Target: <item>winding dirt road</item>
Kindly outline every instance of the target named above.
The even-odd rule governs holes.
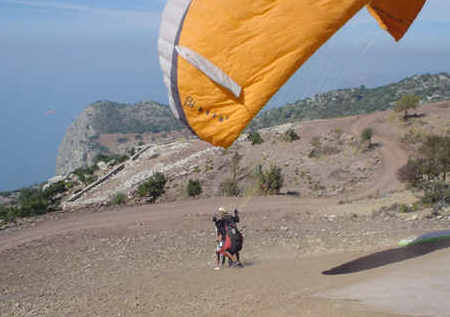
[[[349,130],[356,136],[360,136],[364,129],[374,127],[374,134],[372,138],[372,144],[379,147],[383,157],[383,164],[382,173],[378,174],[377,176],[366,189],[356,194],[350,196],[349,199],[359,199],[373,195],[378,195],[401,190],[404,186],[397,180],[397,171],[408,161],[408,152],[400,142],[394,138],[400,134],[397,128],[391,124],[387,123],[387,112],[380,112],[357,117]]]

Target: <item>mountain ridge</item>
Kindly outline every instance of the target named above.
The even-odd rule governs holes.
[[[105,153],[125,153],[145,140],[165,139],[176,136],[188,136],[188,130],[172,115],[168,106],[151,101],[145,101],[134,104],[118,103],[106,100],[100,100],[88,106],[70,126],[60,145],[57,156],[56,175],[65,175],[78,168],[91,165],[98,154]],[[373,88],[360,87],[334,90],[297,101],[278,108],[263,111],[254,118],[246,130],[255,130],[298,121],[333,118],[369,113],[384,110],[391,108],[402,95],[413,94],[420,97],[422,103],[436,102],[450,99],[450,74],[444,72],[436,74],[425,74],[408,77],[398,82]],[[109,135],[113,135],[117,139],[107,142],[102,142]]]

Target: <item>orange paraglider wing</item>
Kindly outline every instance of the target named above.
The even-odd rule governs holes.
[[[336,32],[359,11],[367,5],[374,16],[397,40],[403,35],[423,5],[424,0],[298,0],[294,1],[276,0],[169,0],[162,16],[159,44],[160,61],[164,76],[164,80],[169,92],[169,102],[172,112],[202,139],[219,146],[226,147],[230,146],[252,119],[289,78]]]

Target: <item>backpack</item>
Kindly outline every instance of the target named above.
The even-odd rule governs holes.
[[[242,248],[243,241],[243,237],[236,224],[232,216],[224,216],[223,218],[223,222],[225,229],[226,234],[229,236],[231,241],[235,246],[236,251],[240,251]]]

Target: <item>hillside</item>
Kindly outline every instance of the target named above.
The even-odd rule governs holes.
[[[323,119],[341,117],[374,112],[389,109],[404,95],[415,95],[420,97],[422,103],[436,102],[450,99],[450,74],[446,73],[432,75],[428,74],[424,75],[418,75],[407,78],[399,82],[375,88],[366,88],[362,86],[358,88],[335,90],[313,96],[315,97],[300,100],[282,107],[263,112],[254,119],[249,126],[252,129],[258,129],[301,120]]]
[[[2,265],[0,277],[0,316],[218,316],[277,316],[373,317],[422,316],[446,316],[450,308],[448,297],[450,240],[407,248],[397,248],[398,240],[428,232],[449,229],[450,210],[447,206],[436,215],[431,208],[417,204],[419,194],[405,189],[397,179],[396,172],[408,159],[421,139],[427,134],[450,135],[450,101],[419,106],[417,113],[406,122],[390,110],[365,115],[293,123],[260,130],[265,143],[253,145],[243,136],[229,150],[222,150],[195,139],[173,140],[164,144],[147,143],[136,156],[120,165],[97,170],[99,178],[113,172],[110,177],[70,202],[71,195],[79,190],[76,174],[67,178],[71,193],[63,198],[64,210],[39,217],[22,219],[0,230]],[[215,272],[215,232],[211,217],[219,206],[239,209],[241,220],[239,226],[245,237],[241,257],[244,269],[224,267]],[[254,193],[251,172],[257,164],[280,166],[285,177],[284,185],[279,195],[258,196]],[[136,187],[159,170],[168,176],[166,192],[155,204],[146,204],[135,195]],[[217,185],[231,175],[231,159],[236,152],[242,155],[237,178],[243,193],[238,197],[224,197],[217,194]],[[200,179],[204,192],[197,198],[186,197],[186,184],[189,179]],[[371,148],[361,142],[361,131],[368,126],[374,130]],[[118,192],[126,195],[126,205],[112,205],[111,200]],[[288,143],[282,135],[291,128],[301,137]]]
[[[109,101],[99,101],[86,108],[68,129],[59,148],[56,166],[56,175],[64,175],[80,167],[91,165],[98,154],[103,153],[116,153],[124,154],[140,145],[151,142],[161,142],[165,140],[193,136],[171,115],[169,107],[153,102],[144,102],[136,104],[122,104]],[[389,109],[402,95],[413,94],[421,97],[422,103],[434,102],[450,99],[450,76],[447,72],[434,75],[426,75],[414,76],[393,84],[371,89],[364,87],[332,91],[299,101],[285,106],[260,113],[250,124],[248,130],[265,128],[292,122],[317,119],[333,118],[368,113]]]
[[[180,123],[171,115],[168,107],[154,102],[144,102],[136,104],[122,104],[109,101],[100,101],[89,105],[69,127],[59,147],[56,162],[56,175],[64,175],[78,168],[92,164],[96,156],[101,153],[122,153],[126,152],[127,146],[124,147],[114,148],[114,144],[128,143],[127,135],[132,133],[134,143],[144,142],[142,134],[152,134],[157,136],[165,132],[176,131],[183,129]],[[110,138],[104,136],[115,133],[116,135],[113,144],[107,142]],[[106,143],[101,143],[106,139]]]
[[[169,181],[163,201],[173,201],[187,198],[186,185],[189,179],[199,179],[203,187],[202,198],[214,197],[218,195],[221,183],[232,176],[232,157],[238,152],[241,158],[236,176],[243,196],[252,196],[255,187],[253,175],[258,165],[267,168],[274,164],[282,168],[284,176],[284,192],[303,197],[346,197],[353,199],[360,197],[387,193],[398,188],[399,184],[396,178],[396,172],[407,160],[409,147],[414,148],[414,144],[424,135],[432,133],[441,135],[449,133],[449,103],[438,103],[420,107],[417,111],[424,116],[405,123],[392,111],[377,112],[372,114],[335,119],[304,121],[260,130],[264,143],[252,146],[244,134],[233,146],[226,150],[213,147],[199,139],[181,139],[159,144],[151,143],[142,146],[140,156],[124,163],[124,167],[104,183],[95,187],[75,201],[66,203],[67,208],[107,205],[119,193],[123,193],[135,203],[137,187],[157,171],[165,173]],[[366,151],[360,140],[360,133],[366,128],[374,129],[374,147]],[[292,142],[283,141],[283,134],[291,128],[301,138]],[[96,171],[99,178],[111,169]]]

